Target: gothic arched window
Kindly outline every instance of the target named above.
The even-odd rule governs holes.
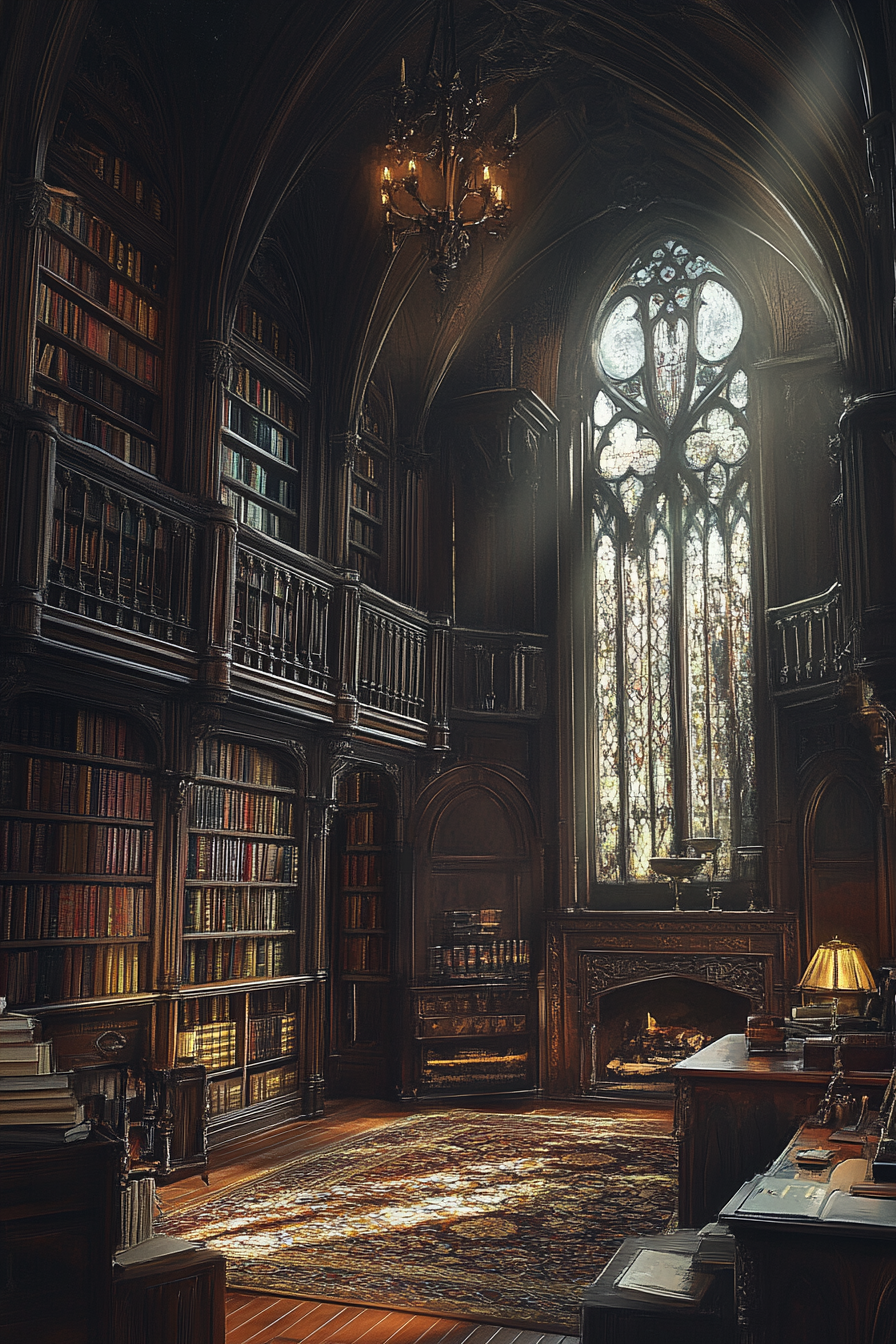
[[[750,391],[743,349],[744,315],[731,283],[712,260],[674,238],[646,249],[625,272],[602,305],[594,327],[593,359],[598,381],[593,407],[593,750],[597,881],[620,882],[650,878],[650,856],[675,854],[686,837],[720,835],[719,872],[729,872],[732,849],[754,839],[753,646]]]

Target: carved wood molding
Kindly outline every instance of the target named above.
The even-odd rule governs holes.
[[[580,954],[580,968],[586,1006],[591,1010],[596,999],[609,990],[637,981],[673,975],[694,979],[747,996],[754,1007],[763,1008],[766,997],[766,957],[761,955],[727,956],[708,953],[676,954],[622,954],[609,952],[584,952]]]

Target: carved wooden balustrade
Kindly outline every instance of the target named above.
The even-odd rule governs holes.
[[[47,590],[48,605],[123,629],[137,632],[189,649],[197,644],[194,618],[193,575],[197,546],[197,529],[190,518],[65,465],[57,466]]]
[[[237,549],[232,656],[235,663],[322,690],[328,689],[330,671],[328,651],[330,616],[334,588],[331,582],[259,553],[241,542]]]
[[[426,718],[426,695],[428,664],[429,624],[425,619],[373,595],[365,595],[361,602],[359,627],[358,698],[361,704],[384,710],[404,718],[422,720]]]
[[[126,634],[129,658],[141,662],[139,635],[149,636],[176,651],[180,672],[202,678],[213,656],[219,691],[238,676],[242,691],[249,691],[253,673],[293,687],[296,699],[337,722],[385,732],[411,744],[446,749],[450,710],[538,718],[545,706],[545,637],[471,630],[454,631],[447,616],[428,617],[359,583],[357,574],[298,553],[234,523],[223,511],[192,504],[156,483],[141,484],[139,495],[116,469],[79,461],[74,453],[57,461],[50,551],[46,580],[46,611],[68,626],[82,618],[90,624],[90,642],[101,640],[98,624]],[[159,661],[157,643],[146,662]]]
[[[454,632],[453,705],[455,709],[512,715],[530,718],[541,716],[545,706],[545,638],[541,636],[525,636],[459,629]]]
[[[784,689],[836,681],[841,673],[845,654],[841,584],[837,581],[824,594],[768,610],[769,647],[772,672],[772,685]]]

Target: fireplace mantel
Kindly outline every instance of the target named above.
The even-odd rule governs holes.
[[[786,1013],[795,976],[795,916],[773,911],[601,911],[577,909],[547,916],[546,990],[548,999],[545,1086],[549,1095],[570,1097],[583,1095],[583,1053],[598,996],[624,984],[666,975],[697,979],[742,993],[755,1011]]]

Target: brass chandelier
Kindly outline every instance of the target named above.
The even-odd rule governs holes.
[[[478,231],[494,236],[502,235],[509,209],[505,188],[495,177],[516,149],[517,115],[514,106],[512,131],[502,144],[489,144],[479,133],[479,121],[485,102],[477,70],[466,83],[458,70],[453,0],[436,0],[436,14],[424,70],[417,85],[408,81],[405,60],[401,61],[400,83],[392,97],[392,118],[381,182],[381,196],[387,230],[393,251],[407,234],[422,235],[427,241],[431,272],[442,292],[470,249],[471,235]]]

